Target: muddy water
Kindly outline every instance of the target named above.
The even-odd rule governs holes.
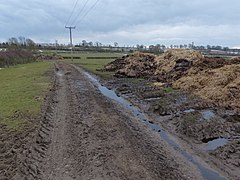
[[[214,150],[218,148],[219,147],[221,147],[225,145],[229,142],[229,140],[224,138],[217,138],[213,140],[208,142],[205,148],[207,150]]]
[[[186,110],[185,109],[184,113],[190,113],[195,112],[195,109],[191,109],[193,108]]]
[[[205,150],[209,151],[217,149],[219,147],[221,147],[229,143],[229,140],[225,138],[218,137],[214,138],[205,139],[204,138],[203,143],[207,144],[204,147]],[[213,111],[209,110],[205,110],[205,111],[200,112],[204,120],[210,122],[214,117],[215,119],[216,115]],[[186,113],[191,113],[197,111],[194,109],[189,109],[182,112]]]
[[[205,120],[210,121],[213,117],[214,119],[215,115],[214,112],[210,111],[211,110],[207,110],[200,113],[202,114],[202,115]]]
[[[105,96],[119,103],[125,108],[133,113],[139,120],[147,125],[154,131],[158,132],[161,138],[165,141],[171,146],[182,154],[185,159],[189,161],[197,167],[201,173],[205,180],[211,180],[215,179],[222,180],[226,179],[219,174],[213,170],[205,167],[200,163],[190,154],[187,152],[178,144],[172,139],[170,137],[166,131],[160,126],[155,124],[149,120],[148,119],[144,113],[140,111],[137,107],[133,106],[130,102],[123,98],[118,96],[113,90],[110,90],[104,86],[100,84],[98,80],[93,76],[86,72],[84,72],[84,73],[98,88],[101,93]]]
[[[61,71],[58,71],[57,70],[56,75],[61,77],[65,74]]]
[[[204,120],[209,121],[213,119],[215,116],[216,118],[216,116],[213,111],[209,110],[205,110],[205,111],[200,112]],[[190,108],[192,109],[188,109],[182,112],[186,113],[191,113],[196,111],[197,110]]]

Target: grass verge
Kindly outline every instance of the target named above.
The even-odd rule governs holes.
[[[21,130],[25,126],[30,124],[27,118],[34,118],[39,114],[42,102],[45,95],[48,90],[51,81],[50,76],[50,69],[53,67],[51,63],[47,62],[36,62],[34,63],[14,66],[12,67],[0,70],[0,96],[1,94],[0,103],[0,124],[5,125],[8,129]]]

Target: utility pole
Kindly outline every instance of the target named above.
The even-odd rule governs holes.
[[[57,53],[58,41],[56,40],[55,39],[55,43],[56,55]]]
[[[71,48],[73,44],[72,41],[72,29],[75,29],[76,27],[69,26],[65,26],[65,28],[69,29],[70,33],[70,44]]]
[[[73,46],[72,35],[72,29],[75,29],[77,27],[73,26],[75,27],[69,26],[65,26],[65,28],[69,29],[70,33],[70,41],[71,55],[71,59],[73,62],[73,54],[72,50]]]

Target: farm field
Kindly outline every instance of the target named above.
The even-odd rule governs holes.
[[[199,58],[197,66],[203,67],[201,56],[196,52],[185,52],[179,54],[157,56],[149,54],[137,53],[126,56],[109,53],[77,53],[73,59],[53,59],[27,64],[19,65],[0,70],[2,99],[1,104],[1,131],[4,136],[2,145],[6,156],[2,156],[2,162],[10,162],[8,165],[3,164],[2,176],[15,179],[24,178],[47,179],[52,178],[63,179],[86,179],[93,177],[108,179],[112,171],[120,179],[138,179],[139,177],[157,179],[185,178],[196,179],[225,179],[224,177],[235,178],[239,176],[237,169],[238,158],[234,158],[238,152],[238,130],[239,124],[237,107],[230,109],[213,102],[208,101],[197,94],[180,88],[176,88],[173,82],[171,86],[168,81],[176,81],[176,73],[178,78],[187,74],[183,73],[187,69],[189,59]],[[208,64],[209,70],[225,67],[225,63],[235,66],[239,61],[233,60],[214,59],[213,64]],[[166,66],[172,76],[161,73],[162,68],[166,70]],[[221,67],[215,61],[221,61]],[[235,151],[228,154],[230,148]],[[185,61],[178,61],[179,57]],[[160,65],[160,69],[153,67]],[[12,148],[15,152],[10,152]],[[182,63],[180,67],[178,63]]]
[[[121,57],[125,54],[117,53],[94,53],[88,52],[90,53],[73,53],[73,61],[71,59],[63,60],[66,62],[80,65],[82,67],[88,71],[89,71],[104,78],[112,78],[110,77],[114,74],[113,73],[109,72],[104,72],[98,71],[104,68],[104,66],[116,59],[114,57]],[[61,56],[66,57],[71,57],[71,54],[69,53],[65,53],[67,54],[60,54]],[[74,57],[81,57],[81,59],[75,59]],[[113,57],[112,58],[109,59],[109,57]],[[91,57],[90,58],[90,59],[87,58]],[[100,58],[102,57],[103,59]]]

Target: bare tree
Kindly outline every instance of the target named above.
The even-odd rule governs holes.
[[[31,39],[27,38],[26,41],[26,46],[30,49],[34,49],[35,45],[36,45],[34,41]]]
[[[117,47],[118,47],[118,43],[116,42],[114,42],[114,46]]]
[[[14,37],[10,38],[9,38],[8,42],[10,45],[14,45],[18,46],[19,44],[18,39]]]
[[[19,40],[19,44],[22,46],[26,46],[26,38],[23,36],[21,36],[17,39]]]

